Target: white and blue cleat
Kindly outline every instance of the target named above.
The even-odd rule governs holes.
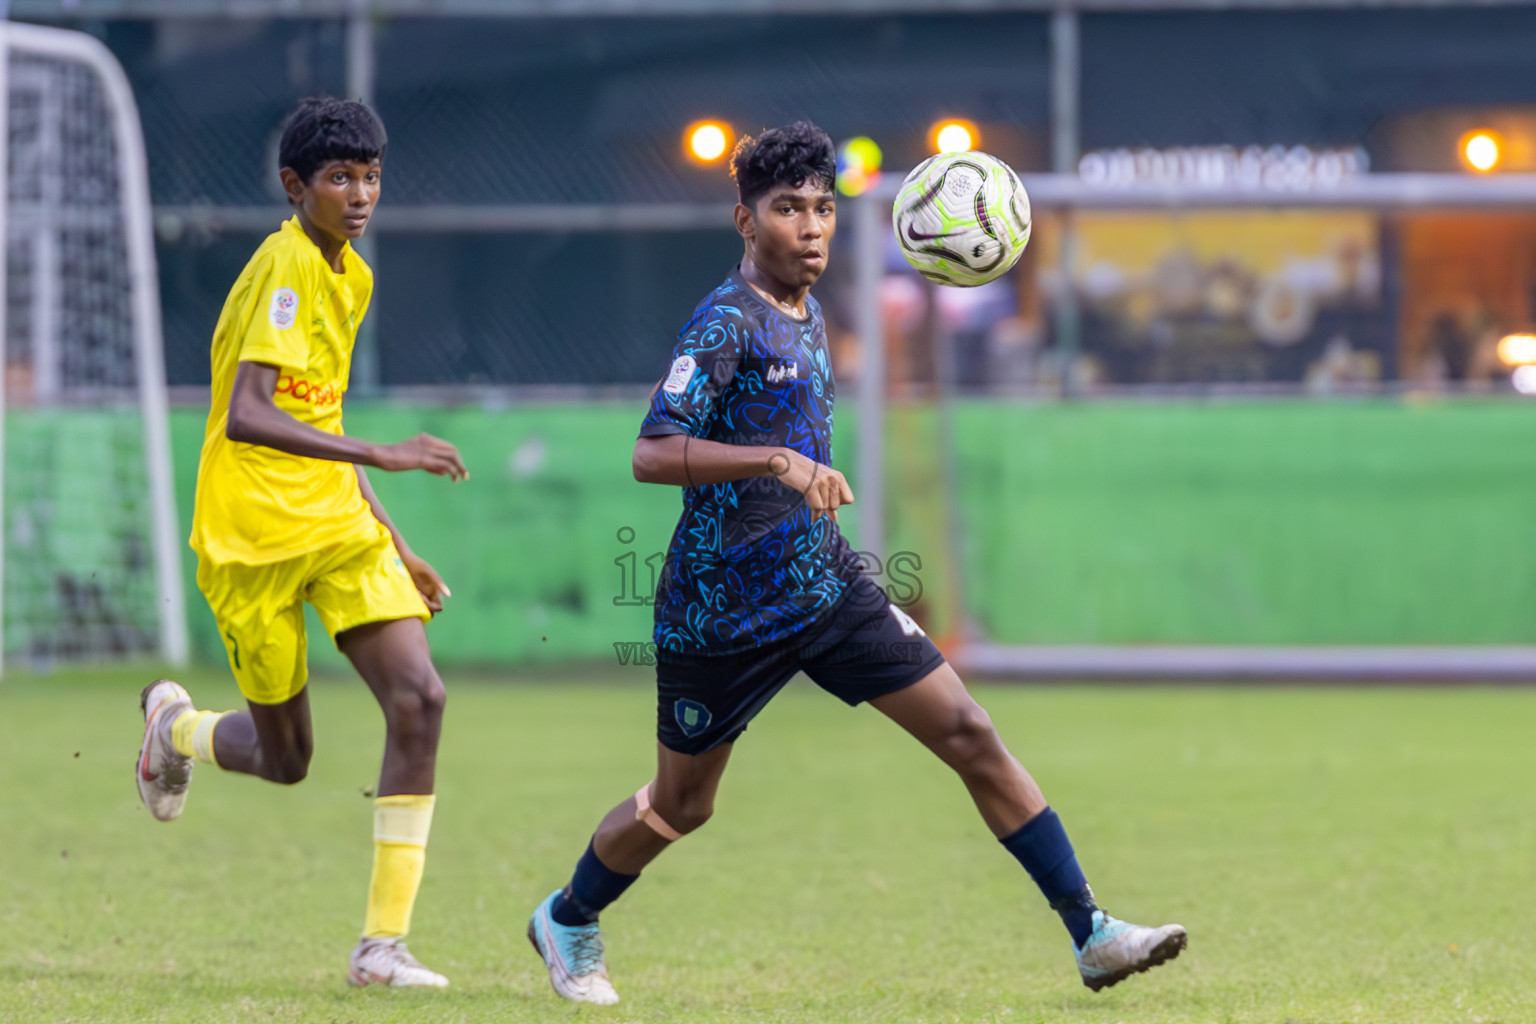
[[[615,1004],[620,1000],[608,977],[600,931],[596,923],[575,927],[562,925],[553,919],[550,912],[553,901],[561,893],[558,889],[542,902],[530,918],[527,936],[546,964],[552,985],[558,994],[573,1001],[605,1005]]]
[[[1094,992],[1112,986],[1133,974],[1143,972],[1177,957],[1187,945],[1187,932],[1182,925],[1170,924],[1155,928],[1136,925],[1113,918],[1100,909],[1093,912],[1094,930],[1080,949],[1075,950],[1077,964],[1084,984]]]

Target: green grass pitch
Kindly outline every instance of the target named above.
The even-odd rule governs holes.
[[[850,710],[804,683],[792,684],[740,742],[712,823],[665,855],[604,919],[610,967],[624,1002],[610,1010],[566,1004],[555,996],[523,933],[530,908],[565,879],[600,814],[650,776],[654,706],[649,675],[640,670],[592,678],[569,676],[511,685],[451,675],[437,815],[411,946],[454,981],[447,993],[348,990],[344,963],[360,925],[370,854],[370,788],[379,755],[381,719],[361,683],[327,678],[314,684],[317,748],[310,779],[291,790],[199,768],[184,819],[159,826],[140,808],[129,774],[138,742],[137,672],[14,678],[0,686],[0,1021],[306,1022],[637,1021],[1507,1022],[1536,1019],[1536,980],[1528,929],[1536,881],[1536,808],[1530,738],[1536,691],[977,687],[978,695],[1062,815],[1104,905],[1129,920],[1184,922],[1192,941],[1182,959],[1095,996],[1078,983],[1063,930],[1022,872],[988,835],[951,774],[874,711]],[[236,694],[223,675],[203,670],[186,679],[202,705],[230,706]]]

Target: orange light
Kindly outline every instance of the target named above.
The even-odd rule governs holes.
[[[1526,333],[1512,333],[1501,338],[1497,345],[1497,355],[1508,366],[1524,366],[1536,364],[1536,334]]]
[[[1502,160],[1504,149],[1504,141],[1498,133],[1489,129],[1477,129],[1462,136],[1459,146],[1459,153],[1466,166],[1477,173],[1489,173],[1496,169]]]
[[[707,120],[693,123],[685,130],[683,138],[685,151],[690,158],[701,163],[708,164],[717,162],[727,153],[732,135],[731,126],[721,121]]]
[[[939,121],[932,126],[929,136],[930,146],[935,153],[950,153],[970,151],[980,147],[980,134],[975,124],[967,120],[953,118]]]

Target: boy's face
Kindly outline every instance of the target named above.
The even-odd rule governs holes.
[[[306,184],[293,169],[283,168],[280,173],[285,190],[291,201],[309,223],[324,234],[338,241],[356,239],[363,234],[380,193],[381,162],[333,160],[322,166]]]
[[[754,263],[789,289],[810,288],[826,269],[830,243],[836,229],[835,198],[822,182],[810,180],[797,187],[777,183],[750,209],[738,205],[737,227],[751,247]]]

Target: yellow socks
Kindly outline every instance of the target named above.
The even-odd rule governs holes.
[[[394,795],[376,798],[375,803],[374,845],[375,855],[363,938],[400,937],[408,932],[414,903],[424,870],[425,853],[433,812],[435,795]]]
[[[230,712],[219,712],[192,710],[181,713],[171,724],[170,737],[172,745],[177,752],[198,762],[217,766],[213,748],[213,735],[218,721]]]

